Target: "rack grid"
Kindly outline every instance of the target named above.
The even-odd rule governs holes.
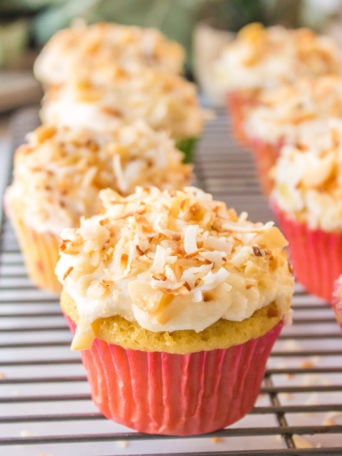
[[[104,418],[92,404],[84,371],[78,353],[69,351],[70,335],[56,297],[35,288],[27,277],[21,255],[12,228],[3,215],[1,221],[0,278],[0,453],[7,456],[122,455],[191,455],[195,456],[242,455],[342,455],[342,333],[335,320],[331,307],[323,301],[310,295],[297,283],[293,301],[294,315],[293,325],[284,329],[271,354],[260,395],[252,412],[229,428],[207,435],[187,438],[147,435],[129,430]],[[196,151],[195,168],[198,185],[240,212],[247,211],[252,220],[266,221],[273,218],[266,201],[260,193],[251,155],[233,141],[228,120],[223,111],[219,111],[215,119],[209,123]],[[12,124],[13,149],[23,142],[25,133],[37,124],[37,108],[22,109],[14,116]]]

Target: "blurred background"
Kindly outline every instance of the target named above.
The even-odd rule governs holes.
[[[187,76],[199,83],[203,92],[214,105],[220,101],[208,71],[211,63],[217,56],[224,45],[236,31],[249,22],[258,21],[266,25],[281,24],[291,27],[308,26],[317,31],[333,35],[336,40],[342,44],[342,0],[82,0],[0,0],[0,111],[4,112],[21,105],[38,101],[41,95],[40,88],[32,77],[32,64],[39,50],[56,31],[69,25],[79,17],[90,23],[100,21],[112,21],[149,27],[157,27],[169,37],[182,43],[187,52],[186,69]]]

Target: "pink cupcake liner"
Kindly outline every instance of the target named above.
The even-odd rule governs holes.
[[[276,161],[280,153],[281,148],[283,144],[282,141],[275,143],[268,143],[260,139],[256,138],[250,138],[248,141],[249,147],[253,150],[256,169],[261,189],[264,195],[268,196],[271,192],[273,188],[274,184],[273,178],[271,177],[270,172],[273,167],[276,163]]]
[[[192,435],[206,433],[223,428],[237,421],[249,412],[257,399],[269,354],[283,326],[283,322],[279,322],[274,328],[264,335],[240,345],[229,348],[181,355],[158,352],[146,352],[128,349],[96,339],[90,349],[81,352],[83,364],[86,370],[93,400],[99,409],[107,418],[141,432],[157,434],[182,435]],[[74,332],[75,323],[68,321]]]
[[[27,225],[15,207],[11,207],[5,199],[5,206],[6,214],[11,221],[14,228],[23,257],[28,275],[34,284],[40,288],[59,295],[61,290],[61,286],[55,274],[55,268],[59,255],[59,248],[60,238],[56,234],[49,232],[40,232]]]
[[[337,280],[334,285],[334,289],[332,297],[332,304],[336,317],[336,319],[338,323],[342,330],[342,297],[341,297],[339,292],[338,292],[341,287],[341,280]]]
[[[245,116],[246,109],[255,103],[255,98],[250,92],[238,91],[231,91],[226,94],[226,99],[227,115],[231,118],[232,128],[233,133],[236,140],[244,145],[248,144],[248,139],[244,128]]]
[[[308,292],[317,296],[331,303],[335,282],[342,272],[342,233],[326,232],[320,229],[311,229],[306,225],[290,218],[272,201],[271,206],[276,215],[280,226],[289,242],[289,250],[295,276],[300,283],[305,287]]]

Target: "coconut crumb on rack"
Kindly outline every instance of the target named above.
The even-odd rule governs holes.
[[[342,423],[342,412],[330,412],[328,413],[327,413],[322,422],[323,425],[332,426]]]
[[[298,448],[303,449],[308,448],[317,448],[317,446],[315,445],[306,438],[300,435],[295,434],[292,436],[297,449]]]
[[[127,448],[129,446],[129,442],[126,440],[118,440],[117,442],[116,440],[116,445],[121,448]]]
[[[210,439],[212,443],[217,444],[222,442],[223,440],[223,438],[215,436],[216,437],[211,437]]]
[[[300,367],[304,369],[309,369],[314,367],[315,365],[312,361],[308,360],[305,360],[300,363]]]

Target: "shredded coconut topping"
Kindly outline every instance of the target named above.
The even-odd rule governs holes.
[[[139,74],[117,67],[110,81],[104,86],[97,85],[86,79],[76,79],[65,85],[48,89],[44,98],[41,116],[43,122],[74,127],[82,127],[91,129],[101,132],[111,130],[120,119],[129,122],[139,119],[146,121],[153,129],[167,131],[175,139],[198,136],[201,132],[205,122],[210,116],[208,112],[200,107],[195,85],[178,76],[164,72],[147,69],[140,69]]]
[[[184,50],[180,44],[167,40],[165,36],[156,29],[127,26],[110,23],[98,23],[88,26],[78,23],[73,27],[59,31],[50,39],[36,60],[34,69],[36,77],[45,84],[53,85],[67,83],[75,76],[82,77],[91,75],[92,80],[97,83],[104,83],[111,79],[111,75],[118,64],[126,68],[138,72],[141,67],[150,67],[174,73],[181,73],[184,59]]]
[[[341,69],[341,58],[338,47],[329,37],[316,34],[307,28],[287,29],[281,26],[276,26],[265,28],[260,24],[252,23],[241,29],[236,38],[227,45],[216,65],[218,81],[227,89],[260,89],[274,87],[286,82],[293,82],[299,77],[316,77],[322,75],[340,74]]]
[[[239,218],[235,211],[226,207],[224,203],[213,200],[211,195],[191,186],[179,191],[161,191],[154,187],[146,188],[138,187],[135,193],[125,198],[110,190],[103,190],[100,195],[103,205],[101,213],[88,219],[82,219],[80,228],[63,232],[62,239],[61,257],[56,269],[59,279],[76,303],[85,332],[92,322],[101,316],[120,315],[152,331],[172,331],[182,329],[201,331],[221,318],[240,321],[252,315],[256,310],[273,302],[277,304],[283,317],[287,313],[293,288],[293,280],[287,262],[287,255],[284,251],[287,242],[278,229],[270,224],[252,223],[244,216]],[[112,284],[103,289],[101,300],[91,298],[88,292],[104,282]]]
[[[280,141],[293,142],[297,140],[299,135],[306,132],[308,136],[318,129],[322,132],[326,128],[321,119],[342,118],[342,78],[335,76],[324,76],[314,79],[300,79],[296,82],[266,91],[259,96],[257,104],[246,111],[245,129],[249,137],[261,139],[270,142]]]
[[[342,222],[341,218],[342,210],[342,122],[335,120],[334,125],[324,134],[314,135],[309,141],[283,147],[273,172],[275,185],[272,197],[278,206],[292,218],[306,223],[312,228],[317,228],[333,232],[342,230]]]
[[[172,140],[164,133],[155,132],[141,121],[129,125],[121,124],[109,134],[97,134],[83,130],[76,130],[62,127],[42,126],[29,135],[27,144],[20,147],[15,155],[14,181],[7,191],[8,206],[10,211],[12,206],[19,207],[26,223],[38,231],[49,231],[58,234],[62,228],[78,226],[80,216],[89,216],[95,213],[99,205],[98,193],[101,189],[110,188],[123,195],[131,194],[137,185],[152,185],[162,188],[180,188],[188,183],[191,176],[191,166],[182,163],[183,154],[175,148]]]

